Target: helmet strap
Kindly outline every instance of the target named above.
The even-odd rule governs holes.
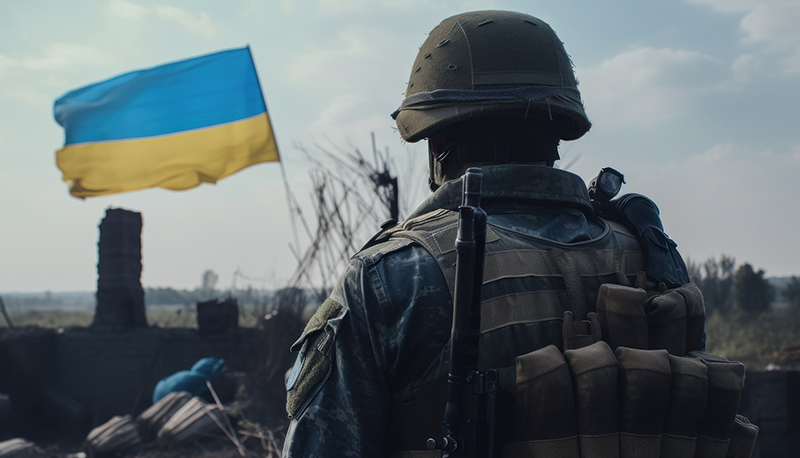
[[[442,184],[444,174],[443,169],[443,164],[457,147],[457,143],[451,140],[447,140],[446,134],[442,132],[444,142],[444,146],[441,151],[434,151],[432,145],[432,141],[428,138],[429,179],[428,177],[428,185],[431,192],[435,192]]]
[[[437,168],[437,160],[438,158],[433,151],[431,146],[431,142],[432,141],[428,140],[428,150],[429,170],[428,185],[431,192],[435,192],[441,186],[437,182],[437,178],[435,174],[435,168]],[[440,169],[440,165],[438,165],[439,171]]]
[[[428,184],[431,192],[435,192],[441,186],[443,174],[442,166],[442,162],[446,160],[452,150],[450,147],[441,152],[437,153],[432,149],[430,140],[428,142],[429,173]]]

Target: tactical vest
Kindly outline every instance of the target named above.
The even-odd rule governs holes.
[[[488,220],[481,316],[481,331],[479,353],[479,369],[495,368],[500,371],[500,386],[511,393],[515,388],[515,357],[555,344],[562,351],[562,326],[565,311],[571,311],[579,321],[595,309],[600,285],[606,283],[633,285],[643,268],[641,249],[637,239],[626,229],[616,222],[600,220],[604,231],[595,239],[566,244],[544,239],[515,228],[498,225],[491,213]],[[392,450],[395,456],[439,456],[439,451],[427,451],[426,440],[440,432],[444,408],[449,347],[446,346],[431,363],[420,378],[394,393],[391,410]],[[455,241],[457,229],[457,212],[439,209],[412,219],[379,235],[373,243],[399,239],[417,243],[429,251],[443,272],[452,296],[455,276]],[[514,212],[521,220],[526,217]]]

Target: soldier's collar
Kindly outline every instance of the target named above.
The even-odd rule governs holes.
[[[481,205],[487,212],[512,204],[516,207],[522,206],[561,205],[576,208],[591,217],[593,210],[584,181],[577,175],[567,171],[546,166],[523,164],[506,164],[480,167],[483,174]],[[462,186],[463,177],[445,183],[408,216],[408,219],[439,209],[457,210],[461,202]]]

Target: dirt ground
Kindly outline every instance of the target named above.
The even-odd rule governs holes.
[[[135,458],[182,458],[186,457],[205,458],[241,458],[242,456],[236,446],[226,439],[209,439],[193,443],[186,446],[169,450],[160,449],[153,444],[149,444],[128,453],[111,455],[116,457]],[[35,451],[30,457],[35,458],[87,458],[80,444],[50,444],[42,446],[37,446]],[[243,449],[245,458],[275,458],[280,457],[280,448],[283,444],[263,442],[258,438],[244,438]]]

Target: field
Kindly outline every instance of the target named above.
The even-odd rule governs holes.
[[[750,369],[769,367],[796,370],[800,369],[800,311],[788,308],[772,310],[757,316],[752,316],[736,311],[725,314],[716,313],[708,317],[706,327],[708,352],[725,356],[729,359],[742,361]]]
[[[29,310],[11,309],[8,313],[15,326],[37,326],[49,328],[56,328],[92,325],[93,311],[88,309],[44,309],[36,308]],[[147,319],[149,325],[165,328],[175,327],[188,328],[197,328],[196,310],[192,307],[147,307]],[[240,307],[239,316],[239,327],[256,327],[261,312],[256,308],[246,307]],[[0,317],[0,328],[8,325]]]

